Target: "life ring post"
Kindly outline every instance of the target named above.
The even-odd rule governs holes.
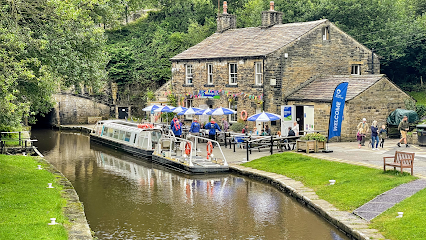
[[[244,121],[246,121],[248,117],[247,111],[246,110],[242,110],[240,114],[240,118]]]

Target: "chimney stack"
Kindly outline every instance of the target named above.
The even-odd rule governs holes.
[[[221,33],[227,30],[236,28],[236,16],[231,14],[228,14],[227,11],[227,1],[224,1],[223,4],[223,13],[218,15],[217,22],[217,32]]]
[[[274,10],[274,1],[270,1],[270,10],[268,11],[263,11],[262,14],[262,23],[261,27],[263,28],[267,28],[277,24],[282,24],[282,20],[283,14],[282,12],[278,12]]]

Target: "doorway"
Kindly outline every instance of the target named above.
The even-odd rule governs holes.
[[[304,106],[296,106],[296,120],[299,126],[299,135],[303,135],[304,127]]]
[[[129,108],[127,107],[118,107],[118,118],[121,119],[126,119],[128,118],[128,114]]]

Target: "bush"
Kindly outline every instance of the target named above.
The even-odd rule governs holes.
[[[315,140],[321,142],[322,142],[326,141],[326,137],[323,135],[319,133],[309,133],[300,138],[302,140]]]
[[[416,104],[416,111],[419,117],[419,119],[420,119],[426,115],[426,106],[422,104]]]
[[[231,130],[235,132],[241,132],[245,125],[245,124],[238,122],[234,123],[230,126],[230,128]]]

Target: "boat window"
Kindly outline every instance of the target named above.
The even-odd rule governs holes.
[[[108,131],[107,136],[109,137],[113,137],[113,135],[114,129],[110,128],[108,128]]]
[[[118,139],[119,135],[119,130],[115,129],[114,128],[114,133],[113,138],[114,138]]]
[[[152,133],[151,131],[151,136],[152,142],[158,142],[161,137],[161,133],[157,131],[153,131]]]
[[[131,133],[129,132],[125,132],[125,139],[123,139],[127,142],[130,142]]]
[[[102,136],[105,135],[107,135],[109,127],[108,129],[108,127],[104,127],[103,131],[102,132]]]
[[[124,133],[126,133],[122,130],[121,129],[119,135],[118,139],[120,140],[124,140]]]

